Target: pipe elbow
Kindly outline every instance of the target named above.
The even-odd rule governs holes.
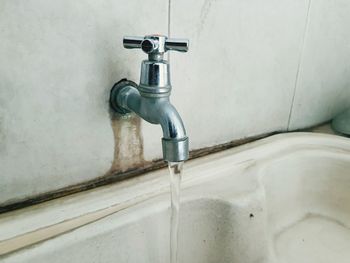
[[[160,108],[158,113],[159,115],[159,122],[162,128],[163,132],[163,138],[170,139],[180,139],[186,137],[186,131],[182,120],[179,114],[174,106],[169,103],[171,102],[165,102],[160,105]]]

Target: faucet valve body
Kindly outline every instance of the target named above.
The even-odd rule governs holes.
[[[171,92],[170,73],[170,66],[168,62],[164,60],[162,61],[157,61],[143,60],[141,66],[141,72],[140,83],[138,89],[142,96],[149,97],[169,97]]]
[[[174,50],[182,52],[187,52],[188,48],[188,40],[178,39],[170,39],[165,36],[159,35],[149,35],[144,37],[124,37],[123,42],[124,47],[129,49],[134,48],[141,48],[148,56],[148,60],[142,61],[140,83],[139,85],[131,81],[124,79],[115,84],[111,91],[110,104],[113,109],[121,114],[126,114],[133,111],[143,119],[153,124],[160,124],[163,130],[162,147],[164,160],[170,162],[176,162],[188,160],[189,152],[188,138],[182,121],[177,111],[171,104],[169,98],[171,90],[169,62],[163,59],[164,53],[170,50]]]

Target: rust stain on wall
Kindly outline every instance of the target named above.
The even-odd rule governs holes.
[[[113,130],[114,136],[114,158],[110,169],[106,174],[114,174],[120,172],[124,172],[132,168],[139,167],[137,168],[143,167],[148,163],[144,160],[143,151],[143,140],[141,132],[141,119],[134,114],[121,115],[117,113],[111,112],[111,125]]]

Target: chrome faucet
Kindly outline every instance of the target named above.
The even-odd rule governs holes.
[[[143,119],[153,124],[160,124],[163,132],[162,144],[163,156],[164,160],[170,162],[180,162],[188,159],[189,153],[188,138],[182,120],[177,111],[170,102],[169,98],[171,91],[170,74],[168,61],[163,58],[166,51],[173,50],[183,52],[187,52],[189,44],[187,39],[172,39],[162,35],[148,35],[144,37],[123,37],[123,46],[128,49],[141,48],[148,56],[147,60],[142,61],[140,83],[139,85],[131,81],[124,79],[114,85],[111,91],[110,102],[112,109],[121,114],[125,114],[134,112]]]

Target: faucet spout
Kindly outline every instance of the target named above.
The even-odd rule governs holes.
[[[163,156],[164,160],[171,162],[177,162],[187,160],[189,151],[188,146],[188,138],[181,118],[174,106],[170,102],[167,98],[167,102],[161,104],[164,106],[162,108],[162,114],[160,114],[160,124],[162,128],[163,132],[162,145],[163,152]]]
[[[162,143],[163,157],[165,161],[172,162],[178,162],[187,160],[189,156],[189,152],[188,139],[184,125],[180,116],[175,107],[171,104],[168,96],[162,97],[146,97],[141,95],[136,84],[130,81],[124,81],[117,83],[112,90],[111,95],[111,106],[117,111],[123,114],[130,112],[134,112],[144,120],[153,124],[158,124],[161,126],[163,133]]]

